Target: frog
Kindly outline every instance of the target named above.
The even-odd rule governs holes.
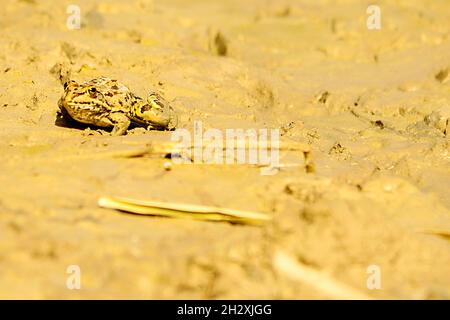
[[[128,87],[116,80],[102,76],[82,83],[79,83],[72,79],[63,82],[64,92],[58,102],[59,110],[62,116],[68,116],[74,120],[81,123],[103,128],[112,128],[111,135],[116,136],[125,135],[131,124],[147,127],[147,130],[173,130],[177,125],[178,119],[177,115],[172,107],[158,92],[151,90],[148,94],[146,100],[132,93]]]

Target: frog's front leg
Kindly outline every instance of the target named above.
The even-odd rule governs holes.
[[[124,135],[129,127],[131,122],[127,115],[121,112],[113,112],[109,117],[114,126],[111,135],[115,136]]]

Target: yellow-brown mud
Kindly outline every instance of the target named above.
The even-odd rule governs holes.
[[[366,27],[366,1],[284,1],[137,0],[125,1],[31,1],[7,0],[1,2],[0,25],[0,298],[261,298],[266,299],[331,298],[310,284],[294,280],[274,266],[274,253],[281,250],[303,264],[372,298],[450,298],[450,157],[449,152],[450,82],[450,4],[447,0],[421,1],[379,1],[382,15],[382,30],[369,31]],[[167,138],[170,133],[132,129],[127,136],[111,137],[91,129],[57,125],[56,120],[57,102],[63,91],[53,67],[60,63],[68,66],[75,81],[89,80],[102,75],[120,80],[142,97],[148,88],[157,88],[173,105],[180,115],[180,128],[192,130],[194,121],[202,121],[203,128],[281,128],[282,138],[310,144],[316,169],[311,174],[297,168],[285,169],[273,176],[262,176],[257,168],[246,166],[181,165],[165,171],[163,159],[102,157],[100,153],[137,147],[153,139]],[[197,204],[265,212],[273,217],[272,222],[260,227],[128,215],[96,206],[99,197],[108,195]],[[81,30],[67,30],[67,6],[75,2],[82,10]],[[81,268],[81,290],[67,290],[67,269],[72,264]],[[380,266],[382,289],[367,290],[368,266]]]

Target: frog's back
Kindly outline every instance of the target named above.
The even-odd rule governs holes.
[[[84,83],[83,86],[94,87],[105,99],[107,103],[110,107],[112,112],[116,112],[120,111],[129,114],[132,104],[136,102],[136,100],[140,100],[140,98],[135,97],[126,86],[116,80],[111,79],[103,77],[100,77],[89,81]]]

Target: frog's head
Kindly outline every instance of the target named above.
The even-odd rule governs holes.
[[[63,83],[64,89],[64,93],[59,101],[59,105],[60,109],[64,108],[71,114],[79,110],[86,110],[89,106],[94,107],[95,105],[102,106],[106,104],[106,100],[102,94],[93,86],[83,85],[79,85],[75,80],[71,80]]]
[[[132,118],[137,122],[148,125],[156,129],[164,129],[171,130],[175,128],[178,122],[178,118],[173,109],[169,104],[162,96],[155,92],[151,92],[148,96],[146,101],[141,100],[139,103],[136,103],[132,106],[131,113]]]

